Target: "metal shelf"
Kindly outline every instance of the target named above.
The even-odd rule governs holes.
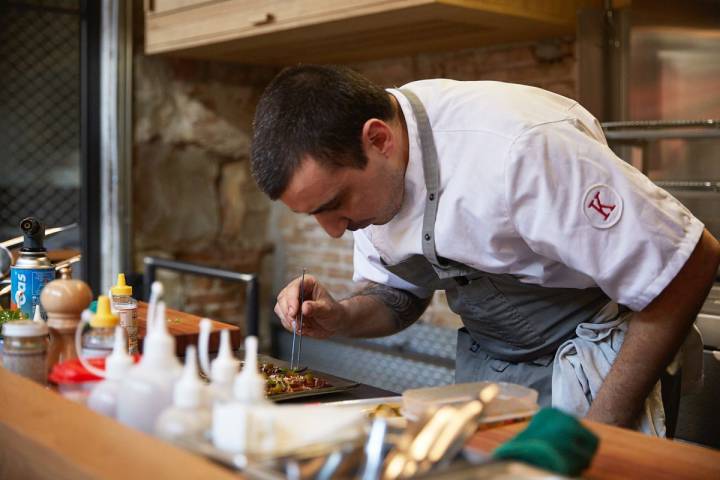
[[[606,138],[610,141],[615,141],[623,143],[637,143],[649,141],[669,139],[720,139],[720,120],[712,119],[704,120],[649,121],[606,122],[602,124]]]
[[[712,192],[716,193],[720,192],[720,182],[710,181],[675,181],[672,180],[668,181],[654,181],[655,184],[660,187],[666,189],[671,189],[687,191],[708,192]]]

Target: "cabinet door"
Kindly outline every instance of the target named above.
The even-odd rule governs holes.
[[[145,0],[145,13],[160,13],[175,10],[186,7],[195,7],[223,0]]]
[[[146,11],[146,53],[157,53],[214,44],[297,28],[309,28],[329,22],[348,20],[364,14],[381,12],[391,9],[400,8],[412,3],[421,3],[425,0],[338,0],[334,1],[322,0],[216,0],[212,1],[186,0],[145,0],[154,3],[155,8]],[[185,8],[179,5],[193,5]]]

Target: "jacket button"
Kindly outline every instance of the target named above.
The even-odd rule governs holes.
[[[426,241],[430,241],[431,237],[429,233],[428,235],[427,232],[424,236],[424,238]]]
[[[430,193],[429,196],[429,200],[432,201],[433,201],[435,197],[434,193]]]

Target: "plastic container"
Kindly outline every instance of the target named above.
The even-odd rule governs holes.
[[[133,358],[126,352],[126,344],[124,330],[118,326],[115,333],[115,343],[113,351],[105,360],[105,380],[98,384],[91,392],[87,400],[87,404],[90,409],[110,417],[115,418],[117,413],[117,403],[122,381],[133,364]]]
[[[173,403],[173,386],[182,373],[182,368],[175,355],[175,340],[167,331],[165,315],[165,304],[159,301],[157,307],[149,305],[148,334],[145,338],[143,356],[140,362],[130,369],[122,383],[118,400],[117,418],[120,422],[148,433],[153,433],[157,419],[161,412]]]
[[[220,349],[217,358],[211,363],[210,370],[210,376],[211,380],[210,389],[210,402],[226,402],[233,399],[234,380],[239,370],[240,361],[233,356],[230,339],[230,332],[224,329],[221,333]]]
[[[56,385],[59,393],[63,396],[78,403],[85,404],[88,396],[92,390],[103,378],[90,372],[80,363],[78,358],[55,364],[49,376],[49,380]],[[96,368],[100,369],[104,369],[105,365],[105,358],[91,358],[86,361]]]
[[[417,421],[430,409],[446,405],[460,404],[475,399],[481,390],[492,383],[496,383],[501,388],[498,396],[486,406],[482,422],[483,424],[512,421],[531,417],[540,408],[537,404],[538,394],[536,390],[515,384],[502,382],[476,382],[436,387],[407,390],[402,394],[402,406],[403,414],[409,421]]]
[[[117,278],[117,284],[110,288],[111,305],[113,312],[118,314],[119,320],[119,324],[125,331],[128,347],[128,351],[131,355],[139,352],[138,335],[137,302],[132,296],[133,291],[131,286],[126,284],[125,275],[121,272]]]
[[[173,405],[162,412],[155,425],[155,432],[159,437],[169,441],[178,441],[197,442],[203,440],[206,432],[210,428],[211,418],[206,403],[206,387],[198,376],[198,371],[195,346],[188,346],[186,353],[186,361],[181,378],[174,386]]]
[[[119,321],[118,317],[111,312],[110,301],[107,296],[102,295],[98,297],[97,310],[95,314],[90,317],[89,323],[91,328],[82,334],[82,355],[86,357],[106,357],[112,353],[115,343],[115,329]],[[84,323],[81,322],[78,327],[83,329]]]
[[[265,378],[259,373],[257,365],[257,337],[249,336],[245,338],[245,360],[243,370],[236,375],[233,384],[233,400],[224,402],[215,402],[213,406],[212,425],[212,440],[214,445],[221,450],[243,453],[254,449],[259,451],[272,449],[277,442],[276,438],[273,412],[277,407],[265,398]]]

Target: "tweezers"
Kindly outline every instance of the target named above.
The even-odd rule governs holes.
[[[298,370],[300,366],[300,360],[302,344],[303,313],[302,308],[304,300],[304,282],[305,270],[303,268],[300,287],[300,299],[299,310],[300,314],[299,319],[299,335],[298,332],[298,322],[293,323],[293,336],[291,352],[290,367],[291,370]],[[297,357],[295,356],[296,346],[296,341],[299,337],[297,352]]]

